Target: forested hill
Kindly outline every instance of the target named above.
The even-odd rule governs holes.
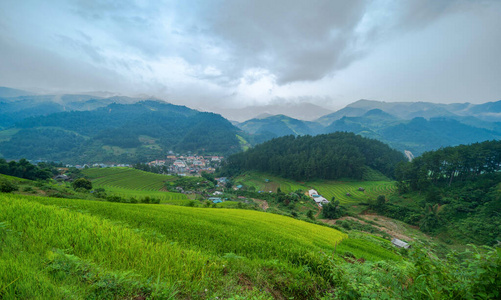
[[[16,159],[23,158],[59,161],[75,163],[104,162],[108,161],[126,163],[140,162],[161,157],[170,150],[179,151],[195,151],[224,154],[240,151],[240,145],[237,135],[239,130],[227,120],[217,114],[201,112],[185,107],[157,101],[143,101],[133,104],[111,104],[105,107],[90,111],[77,111],[56,113],[45,116],[30,117],[20,122],[14,127],[0,133],[0,155],[8,159]]]
[[[404,160],[403,154],[376,140],[361,137],[352,133],[337,132],[332,134],[313,136],[289,136],[273,139],[245,152],[235,154],[229,157],[226,165],[223,170],[229,174],[234,174],[242,171],[253,170],[267,172],[276,175],[297,180],[350,178],[357,179],[362,179],[363,174],[367,167],[377,170],[387,176],[392,177],[395,165],[399,162]]]
[[[498,244],[501,238],[501,141],[497,140],[453,147],[448,147],[435,151],[427,152],[410,163],[403,163],[398,165],[395,172],[399,190],[402,195],[402,199],[385,205],[379,208],[379,213],[419,226],[422,231],[441,236],[444,240],[453,239],[463,243],[470,243],[494,245]],[[414,199],[410,203],[407,199]]]

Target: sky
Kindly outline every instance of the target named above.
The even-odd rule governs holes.
[[[338,109],[359,99],[387,101],[422,101],[446,103],[461,102],[481,103],[501,100],[501,0],[303,0],[201,0],[166,1],[28,0],[1,0],[0,5],[0,86],[34,90],[47,93],[79,93],[102,91],[131,96],[151,96],[195,108],[234,108],[259,105],[310,102],[331,109]]]

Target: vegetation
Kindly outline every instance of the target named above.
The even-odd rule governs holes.
[[[168,150],[183,151],[196,151],[208,153],[232,153],[240,150],[240,143],[237,137],[238,129],[220,115],[193,110],[183,106],[178,106],[157,101],[143,101],[133,104],[113,104],[90,111],[76,111],[55,113],[44,116],[33,116],[20,121],[15,128],[10,128],[8,137],[0,142],[1,155],[9,159],[27,158],[60,161],[68,163],[82,163],[111,161],[125,163],[137,163],[155,159],[167,154]]]
[[[442,236],[446,240],[455,239],[462,242],[471,243],[494,245],[501,239],[501,185],[501,174],[499,173],[501,161],[501,141],[491,141],[464,146],[450,147],[435,151],[425,153],[408,164],[402,164],[397,168],[398,188],[402,196],[393,198],[387,203],[378,207],[378,211],[392,217],[420,226],[423,231]],[[408,199],[416,199],[412,202],[405,201],[404,197]]]
[[[124,200],[118,202],[130,202],[131,197],[139,201],[143,198],[148,197],[159,199],[163,203],[179,204],[183,205],[189,201],[185,194],[170,192],[163,190],[166,182],[170,182],[176,179],[176,177],[151,173],[130,168],[91,168],[83,171],[84,175],[91,180],[94,187],[104,189],[108,195],[118,196]]]
[[[302,136],[298,137],[290,136],[274,139],[259,145],[254,148],[242,153],[235,154],[229,157],[223,172],[230,174],[237,174],[244,171],[253,170],[270,173],[274,175],[297,180],[330,179],[349,178],[362,179],[367,166],[376,170],[387,176],[392,176],[395,164],[405,159],[401,153],[380,142],[349,133],[337,132],[329,135],[309,136]]]
[[[398,254],[388,241],[364,235],[354,235],[350,238],[336,230],[276,215],[249,211],[168,206],[133,206],[116,203],[9,195],[1,194],[0,224],[0,295],[4,298],[87,298],[106,299],[112,298],[194,299],[238,297],[260,299],[283,298],[317,299],[387,298],[441,299],[458,298],[495,298],[499,296],[501,273],[501,251],[489,248],[451,255],[445,259],[440,259],[417,243],[413,249]]]
[[[20,159],[19,162],[13,161],[8,162],[4,159],[0,157],[0,174],[4,174],[27,179],[34,180],[40,179],[43,180],[53,177],[52,171],[48,167],[42,168],[39,167],[30,163],[25,159]]]

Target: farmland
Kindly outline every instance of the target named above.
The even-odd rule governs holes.
[[[396,191],[395,183],[389,180],[383,181],[382,180],[376,181],[332,181],[324,180],[305,182],[299,182],[269,175],[264,173],[254,172],[248,172],[235,178],[235,182],[242,184],[248,187],[252,187],[257,190],[276,192],[278,187],[284,192],[292,192],[300,189],[304,191],[311,189],[316,189],[322,195],[329,200],[334,196],[341,204],[356,203],[366,201],[371,198],[373,199],[380,195],[386,195],[391,194]],[[358,191],[358,187],[363,187],[366,191]],[[347,196],[348,192],[352,196]]]
[[[91,168],[83,171],[83,174],[91,180],[95,188],[104,188],[107,193],[123,197],[143,197],[147,196],[159,198],[162,203],[185,204],[188,200],[185,194],[162,191],[165,182],[174,180],[176,178],[171,176],[156,174],[142,171],[130,168]]]
[[[3,207],[0,211],[0,241],[2,248],[0,257],[0,296],[7,298],[103,298],[120,296],[126,298],[139,292],[150,296],[159,289],[168,294],[158,298],[167,299],[171,296],[195,299],[238,294],[251,295],[257,291],[253,288],[240,289],[242,275],[257,288],[264,288],[262,295],[272,298],[272,292],[302,298],[315,297],[318,288],[329,284],[322,267],[326,258],[318,253],[332,253],[336,248],[341,253],[348,251],[371,260],[389,259],[398,262],[401,257],[368,240],[347,239],[347,235],[333,229],[271,214],[251,211],[155,205],[131,205],[115,203],[0,194],[0,201]],[[290,285],[281,286],[282,275],[293,280]],[[304,272],[306,265],[310,271]],[[270,274],[261,272],[271,270]]]

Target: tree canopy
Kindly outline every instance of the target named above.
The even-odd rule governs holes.
[[[373,168],[387,176],[393,176],[394,168],[397,163],[404,160],[403,154],[376,140],[361,137],[352,133],[337,132],[330,134],[313,136],[288,136],[277,138],[259,145],[245,152],[230,156],[223,170],[230,174],[234,174],[241,171],[252,170],[267,172],[283,177],[298,180],[350,178],[361,179],[367,167]]]

